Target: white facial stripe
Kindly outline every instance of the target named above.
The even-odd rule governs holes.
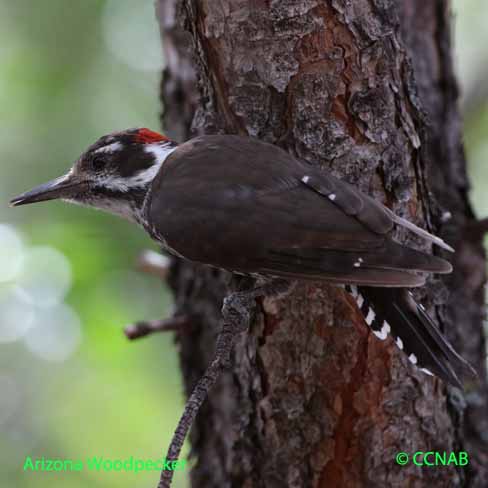
[[[145,152],[150,153],[154,155],[159,165],[162,165],[171,152],[175,150],[177,146],[172,146],[168,143],[162,144],[158,143],[154,143],[148,145],[144,148]]]
[[[167,143],[166,144],[154,143],[145,147],[145,151],[153,154],[156,158],[155,163],[150,167],[141,171],[129,178],[115,177],[108,175],[103,183],[105,187],[111,189],[119,191],[126,192],[133,188],[143,187],[150,183],[157,175],[167,157],[178,147]]]
[[[104,146],[93,152],[96,153],[112,153],[118,151],[120,151],[123,147],[123,145],[119,142],[114,142],[114,143]]]

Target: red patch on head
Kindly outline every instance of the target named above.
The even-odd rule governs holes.
[[[169,139],[163,135],[145,128],[141,128],[143,129],[138,130],[135,136],[136,142],[143,143],[152,143],[164,141],[168,141]]]

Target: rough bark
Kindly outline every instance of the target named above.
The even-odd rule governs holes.
[[[379,199],[402,216],[442,234],[457,247],[454,274],[444,281],[434,277],[425,289],[415,291],[459,351],[475,365],[481,376],[480,385],[469,384],[465,395],[415,371],[391,343],[378,342],[367,330],[353,303],[340,289],[324,285],[302,284],[287,300],[264,300],[251,331],[236,344],[234,370],[222,378],[201,413],[190,437],[197,464],[192,472],[192,486],[282,487],[287,486],[488,486],[488,400],[482,327],[485,277],[481,227],[476,223],[466,195],[468,186],[461,140],[456,84],[451,64],[448,5],[445,0],[300,0],[159,0],[157,5],[167,64],[162,83],[163,124],[168,134],[182,141],[197,133],[235,133],[254,136],[278,144],[300,157],[333,172]],[[175,293],[177,312],[196,316],[194,327],[178,335],[186,391],[190,391],[212,356],[220,308],[229,277],[225,273],[182,262],[174,263],[170,283]],[[398,466],[394,461],[396,452],[464,450],[470,454],[470,468]],[[425,245],[406,233],[398,233],[397,238],[418,247]]]

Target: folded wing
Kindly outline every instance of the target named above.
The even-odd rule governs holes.
[[[189,259],[240,272],[269,274],[291,278],[326,280],[339,283],[355,283],[374,286],[419,286],[425,282],[425,273],[446,273],[451,271],[450,264],[440,258],[417,251],[392,241],[391,232],[395,225],[402,225],[445,248],[443,241],[398,217],[380,203],[324,171],[301,162],[278,147],[254,140],[230,136],[204,136],[183,144],[169,157],[155,183],[157,188],[150,208],[158,210],[151,217],[165,233],[166,243],[179,254]]]

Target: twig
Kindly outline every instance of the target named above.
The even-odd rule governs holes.
[[[266,296],[274,296],[284,294],[292,288],[290,283],[283,280],[275,280],[247,291],[233,293],[224,299],[224,304],[222,310],[223,324],[217,340],[215,355],[213,360],[202,377],[198,382],[187,401],[182,415],[177,426],[167,453],[166,460],[170,463],[178,460],[184,441],[195,418],[209,391],[219,378],[222,371],[230,365],[230,356],[236,338],[238,334],[248,329],[255,306],[254,298]],[[162,470],[158,488],[170,488],[174,472],[170,470]]]
[[[135,340],[157,332],[177,331],[183,327],[190,325],[191,321],[191,317],[186,315],[176,316],[168,319],[149,321],[142,321],[125,327],[124,333],[129,340]]]

